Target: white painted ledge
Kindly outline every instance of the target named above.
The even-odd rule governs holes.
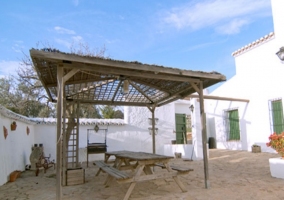
[[[271,176],[274,177],[284,179],[284,158],[283,160],[280,156],[279,158],[270,158],[269,160]]]

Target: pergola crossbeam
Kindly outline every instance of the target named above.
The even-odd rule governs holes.
[[[236,101],[249,103],[250,100],[248,99],[237,98],[227,97],[214,96],[208,95],[204,95],[203,98],[206,99],[219,100],[232,101]],[[192,98],[199,98],[199,95],[191,94],[184,98],[186,100],[190,100]]]

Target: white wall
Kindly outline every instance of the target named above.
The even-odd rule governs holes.
[[[44,153],[46,157],[50,155],[51,156],[50,160],[56,160],[56,145],[57,131],[57,127],[56,125],[52,125],[38,124],[39,125],[34,125],[34,144],[43,144]]]
[[[151,127],[147,119],[152,117],[152,115],[148,108],[140,107],[125,107],[124,113],[125,115],[125,120],[128,124],[120,126],[116,125],[102,126],[98,126],[102,129],[108,129],[107,134],[107,151],[114,151],[123,150],[136,151],[153,152],[152,139],[152,135],[150,135],[148,128]],[[178,101],[155,109],[155,118],[158,118],[158,123],[156,126],[158,129],[158,133],[155,137],[156,154],[164,154],[164,145],[171,145],[171,141],[176,139],[175,130],[175,113],[190,114],[189,106],[191,102],[187,101]],[[51,158],[55,160],[56,150],[56,125],[36,125],[35,130],[36,134],[35,139],[35,143],[42,143],[44,147],[45,155],[51,154]],[[93,129],[94,126],[81,125],[79,134],[80,162],[86,161],[87,131],[87,129]],[[201,134],[201,127],[198,127],[194,133],[193,137],[195,141],[194,154],[194,159],[203,159],[202,147]],[[100,159],[103,159],[103,154],[93,154],[89,156],[89,161]],[[192,147],[190,144],[186,151],[186,157],[191,157]],[[198,112],[199,108],[196,111],[197,115],[196,117],[200,122],[200,116]],[[170,156],[174,156],[174,152],[172,152]],[[97,142],[89,140],[90,143]]]
[[[17,120],[10,119],[5,117],[0,114],[0,125],[2,132],[0,139],[0,185],[2,185],[9,181],[9,177],[11,172],[15,170],[19,170],[21,171],[25,170],[25,165],[30,163],[29,158],[31,153],[31,149],[34,139],[34,130],[33,125],[30,125]],[[10,124],[15,120],[17,124],[17,128],[15,131],[11,131]],[[4,125],[8,131],[8,136],[4,139],[4,133],[3,129]],[[28,125],[30,132],[28,136],[26,131]]]
[[[148,108],[140,107],[126,107],[124,112],[126,117],[125,121],[129,123],[121,126],[118,125],[98,126],[102,129],[108,129],[107,134],[107,150],[110,151],[125,150],[136,151],[153,152],[152,139],[152,135],[150,135],[148,128],[151,127],[147,119],[152,117],[152,115]],[[155,137],[156,147],[156,153],[160,154],[164,154],[164,144],[171,144],[171,141],[175,139],[175,106],[173,103],[156,109],[154,117],[159,119],[156,126],[158,129],[158,133]],[[37,144],[42,143],[43,145],[45,154],[47,155],[51,154],[51,159],[56,159],[56,125],[35,125],[35,143]],[[79,139],[80,157],[79,159],[81,162],[86,161],[87,129],[93,129],[94,125],[80,125]],[[103,158],[103,154],[93,154],[89,156],[89,161]],[[95,142],[94,140],[89,142]]]
[[[152,145],[152,135],[150,135],[148,129],[148,128],[152,126],[148,123],[148,118],[152,118],[152,114],[148,108],[136,107],[128,107],[129,115],[129,121],[130,131],[127,131],[128,136],[126,139],[127,141],[129,136],[135,140],[129,142],[129,149],[131,145],[135,144],[135,150],[137,147],[137,151],[153,152]],[[175,133],[174,135],[175,127],[175,107],[173,103],[155,109],[155,118],[158,118],[158,123],[155,128],[158,128],[158,133],[155,137],[156,145],[156,153],[163,154],[164,144],[171,144],[171,141],[175,139]],[[141,140],[143,142],[137,142]]]

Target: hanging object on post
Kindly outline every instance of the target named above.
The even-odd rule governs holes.
[[[152,125],[152,118],[148,118],[148,121],[149,125]],[[158,118],[154,118],[155,125],[157,125],[159,120]]]
[[[148,130],[149,130],[149,134],[152,135],[153,131],[152,132],[152,128],[149,127]],[[155,128],[155,135],[159,134],[158,133],[158,128]]]
[[[128,80],[124,80],[123,83],[122,93],[124,94],[124,95],[129,93],[129,81]]]
[[[95,132],[98,132],[99,130],[99,128],[97,124],[96,124],[94,128]]]

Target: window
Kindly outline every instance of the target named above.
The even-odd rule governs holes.
[[[270,100],[269,102],[270,120],[271,130],[274,134],[274,132],[278,134],[282,133],[284,130],[283,112],[282,99],[278,99],[274,100]]]
[[[227,135],[227,139],[228,141],[235,140],[240,140],[240,131],[239,120],[238,109],[232,109],[234,110],[229,110],[224,112],[225,116],[224,117],[226,131]]]

